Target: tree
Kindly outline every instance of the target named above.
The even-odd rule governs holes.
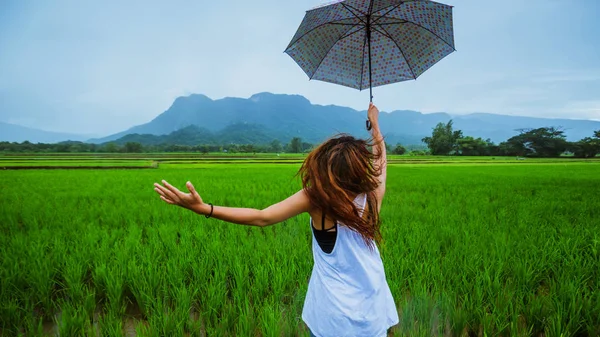
[[[200,145],[198,149],[200,153],[205,154],[209,153],[210,150],[208,146],[206,145]]]
[[[411,156],[425,156],[430,154],[426,151],[422,150],[413,150],[408,154]]]
[[[119,149],[118,145],[114,142],[109,142],[104,146],[104,150],[105,152],[114,153],[119,151]]]
[[[453,129],[453,121],[451,120],[446,124],[439,122],[433,130],[432,136],[423,138],[422,141],[427,144],[428,147],[433,155],[447,155],[453,152],[458,152],[458,139],[462,138],[462,131],[459,130],[455,131]]]
[[[406,153],[406,151],[407,151],[405,147],[398,143],[391,152],[394,154],[398,155],[402,155]]]
[[[228,144],[230,145],[226,146],[226,150],[230,153],[237,153],[239,150],[239,148],[237,144]]]
[[[303,153],[310,152],[312,150],[313,146],[313,144],[306,142],[302,142],[301,148],[302,146],[302,151]]]
[[[464,156],[484,156],[490,154],[489,148],[489,144],[494,145],[489,141],[485,141],[481,138],[476,139],[470,136],[466,136],[457,140],[458,148],[458,153]]]
[[[123,151],[127,153],[141,153],[143,148],[142,144],[138,142],[128,142],[124,144],[124,146]]]
[[[74,153],[79,153],[84,152],[85,147],[82,142],[77,142],[69,145],[69,150],[67,151]]]
[[[70,146],[68,143],[62,142],[55,145],[55,151],[60,153],[69,152],[70,148]]]
[[[282,146],[280,141],[276,139],[272,141],[269,146],[269,152],[272,152],[277,153],[281,152],[283,147]]]
[[[600,130],[596,130],[598,131],[594,131],[593,137],[587,137],[577,142],[570,143],[569,151],[573,152],[575,157],[584,158],[592,158],[596,156],[600,151]]]
[[[509,152],[513,155],[543,157],[557,157],[567,150],[569,144],[566,140],[563,131],[553,127],[541,127],[543,128],[531,129],[521,129],[521,134],[510,138],[507,142]]]
[[[301,138],[297,137],[294,137],[290,142],[288,145],[288,152],[293,153],[301,153],[302,151],[302,142]]]
[[[256,153],[256,147],[252,144],[245,144],[240,146],[240,152],[245,153]]]
[[[569,150],[573,153],[575,157],[582,158],[592,158],[596,156],[600,151],[600,139],[596,138],[587,137],[577,142],[570,143]]]

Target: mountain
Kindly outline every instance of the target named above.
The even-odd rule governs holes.
[[[213,100],[204,95],[198,94],[177,98],[170,108],[149,122],[103,138],[89,140],[89,142],[100,143],[117,140],[121,143],[142,137],[167,135],[194,124],[200,129],[187,129],[186,132],[198,131],[201,135],[188,135],[207,142],[220,141],[244,143],[252,139],[261,139],[266,143],[275,138],[285,142],[297,136],[308,142],[316,143],[338,132],[345,132],[361,137],[368,137],[365,126],[366,112],[340,106],[330,105],[325,106],[312,104],[303,96],[266,93],[258,93],[247,99],[230,97],[217,100]],[[463,134],[476,137],[489,138],[498,143],[518,134],[517,129],[552,126],[564,128],[568,139],[574,141],[591,136],[594,130],[600,129],[600,122],[581,120],[537,118],[480,113],[456,116],[441,112],[424,114],[416,111],[398,110],[388,113],[381,112],[380,117],[381,127],[388,143],[419,144],[422,138],[431,134],[432,128],[439,122],[445,123],[453,118],[456,129],[463,130]],[[152,143],[180,137],[180,133],[169,137],[155,138]]]
[[[116,144],[122,145],[128,142],[137,142],[146,145],[173,144],[186,145],[195,145],[200,144],[207,145],[212,144],[216,145],[225,144],[267,144],[276,139],[284,142],[285,139],[261,125],[240,123],[230,125],[218,132],[214,133],[204,128],[193,125],[189,125],[166,135],[138,134],[129,134],[114,141]]]
[[[90,137],[89,136],[73,134],[52,132],[30,128],[12,124],[0,122],[0,141],[17,142],[21,142],[28,141],[32,143],[56,143],[69,140],[74,141],[83,141]]]
[[[247,137],[248,124],[260,128],[261,132],[272,140],[277,139],[286,142],[295,137],[301,137],[304,141],[316,143],[338,132],[346,132],[362,137],[369,137],[364,127],[366,115],[365,111],[360,112],[350,108],[332,105],[324,106],[311,104],[306,98],[298,95],[285,95],[266,93],[258,93],[247,99],[229,97],[218,100],[213,100],[203,95],[197,94],[177,98],[169,109],[155,118],[150,122],[107,137],[96,139],[90,139],[89,142],[100,143],[118,140],[122,143],[121,137],[130,134],[138,134],[165,135],[190,125],[195,125],[215,133],[219,132],[223,133],[234,132],[240,137]],[[389,141],[407,143],[419,143],[423,135],[417,134],[393,132],[387,135]],[[244,133],[229,127],[235,124],[239,129],[243,124]],[[231,142],[243,143],[243,139],[231,139]]]

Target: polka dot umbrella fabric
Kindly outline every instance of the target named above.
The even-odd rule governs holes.
[[[359,90],[414,79],[455,50],[454,45],[452,7],[447,5],[427,0],[345,0],[308,10],[301,24],[285,51],[304,71],[309,78],[351,87]]]

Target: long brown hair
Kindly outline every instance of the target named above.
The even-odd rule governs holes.
[[[369,150],[369,146],[381,146],[370,141],[358,139],[346,134],[339,134],[321,144],[310,153],[303,163],[298,173],[301,175],[303,187],[307,194],[312,205],[320,210],[330,218],[343,223],[348,228],[360,234],[369,247],[373,247],[373,241],[379,242],[381,238],[379,214],[377,207],[378,202],[375,194],[375,190],[379,183],[377,178],[381,172],[380,168],[374,166],[375,155]],[[363,216],[359,216],[359,211],[353,201],[354,197],[363,193],[367,193],[367,204]]]

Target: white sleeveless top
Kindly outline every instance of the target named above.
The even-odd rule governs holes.
[[[342,224],[338,224],[337,229],[337,236],[333,251],[329,254],[322,251],[313,234],[312,247],[314,264],[303,309],[302,318],[312,332],[319,337],[347,337],[354,336],[359,337],[386,336],[387,329],[399,322],[397,310],[385,276],[384,268],[379,251],[375,244],[372,251],[365,243],[362,237]],[[366,202],[366,194],[357,196],[354,202],[362,215]]]

